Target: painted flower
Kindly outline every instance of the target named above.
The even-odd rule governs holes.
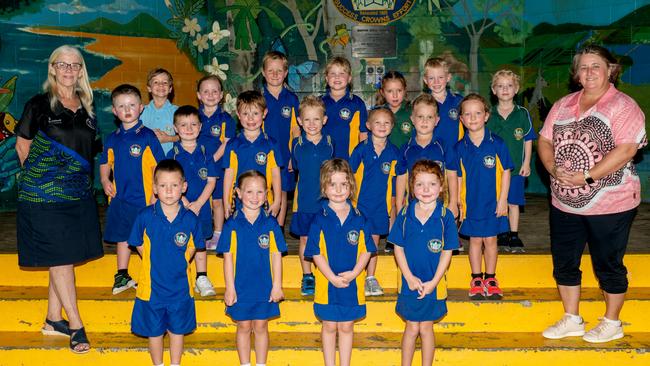
[[[185,17],[184,22],[185,26],[183,26],[182,30],[184,33],[188,33],[191,35],[190,36],[194,37],[196,33],[198,33],[201,29],[200,25],[198,23],[198,19],[194,18],[191,20]]]
[[[196,34],[196,39],[192,42],[195,47],[197,47],[199,53],[202,53],[204,49],[205,50],[208,49],[208,35],[206,35]]]
[[[212,33],[211,31],[208,35],[209,39],[211,40],[213,45],[215,45],[222,39],[230,36],[230,31],[228,30],[221,30],[219,24],[216,20],[213,24],[212,29]]]
[[[230,70],[229,69],[229,65],[227,64],[219,64],[217,58],[213,56],[212,63],[209,65],[204,66],[204,70],[209,73],[218,77],[222,80],[226,80],[227,76],[224,71]]]
[[[232,96],[230,93],[225,95],[223,105],[223,109],[227,112],[232,114],[232,113],[236,112],[236,106],[237,98]]]

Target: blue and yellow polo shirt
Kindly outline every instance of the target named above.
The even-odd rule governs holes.
[[[273,203],[272,179],[272,171],[275,167],[280,168],[284,165],[284,160],[275,141],[263,132],[253,142],[249,141],[242,132],[236,137],[228,142],[222,161],[224,170],[229,168],[233,170],[233,186],[229,188],[232,192],[237,184],[239,175],[249,170],[256,170],[265,175],[267,184],[268,196],[269,205]]]
[[[423,225],[415,215],[415,204],[411,204],[401,210],[397,217],[386,241],[403,248],[408,266],[413,275],[425,282],[431,280],[435,276],[442,251],[458,249],[459,245],[458,232],[453,214],[439,200],[436,207],[426,222]],[[444,300],[447,296],[446,276],[443,276],[436,288],[429,296],[434,296],[439,300]],[[417,290],[410,290],[407,282],[402,274],[401,286],[399,296],[411,297],[415,298],[419,296]]]
[[[239,208],[225,223],[216,250],[217,254],[231,253],[233,257],[233,264],[235,280],[235,288],[238,302],[268,302],[273,285],[272,258],[273,253],[283,253],[287,251],[287,247],[284,237],[275,217],[261,210],[255,222],[251,224],[247,219],[243,211]]]
[[[308,140],[304,131],[300,136],[294,139],[292,143],[291,155],[292,167],[295,172],[297,172],[298,178],[294,195],[292,212],[317,213],[321,208],[320,175],[320,168],[325,161],[334,158],[334,145],[330,137],[326,135],[322,136],[320,141],[316,144]]]
[[[460,120],[460,104],[463,98],[461,95],[453,93],[451,90],[447,89],[447,95],[445,101],[442,103],[438,103],[438,112],[440,119],[434,131],[434,139],[440,140],[445,150],[449,149],[464,136],[464,128]]]
[[[370,235],[364,216],[350,203],[350,213],[342,225],[336,214],[329,206],[326,200],[321,207],[321,211],[315,218],[310,228],[304,256],[311,257],[322,255],[328,263],[332,271],[336,274],[354,269],[360,255],[366,252],[376,252],[376,247]],[[364,287],[365,277],[362,273],[346,288],[337,288],[331,284],[323,274],[316,267],[315,274],[316,284],[314,300],[316,304],[352,306],[365,305],[365,298]]]
[[[199,108],[199,119],[202,125],[198,139],[198,142],[202,144],[216,152],[225,141],[225,138],[231,139],[236,136],[236,129],[237,125],[233,118],[219,106],[215,112],[209,117],[205,115],[202,104]]]
[[[392,207],[390,198],[395,196],[394,187],[394,180],[396,176],[396,166],[399,159],[399,151],[397,147],[387,140],[386,145],[380,155],[377,155],[374,148],[371,134],[369,138],[359,144],[354,150],[349,160],[351,168],[355,178],[357,189],[356,196],[356,205],[366,216],[371,215],[389,215]]]
[[[323,127],[323,134],[331,136],[334,142],[335,150],[335,157],[342,158],[347,160],[356,146],[359,142],[359,133],[368,131],[366,126],[367,116],[367,109],[365,104],[361,98],[347,91],[345,96],[336,101],[331,97],[328,91],[322,98],[326,108],[327,122]]]
[[[442,144],[434,136],[427,146],[423,147],[417,143],[415,136],[413,136],[400,150],[399,154],[400,158],[397,163],[396,172],[397,175],[402,175],[410,172],[417,161],[424,160],[430,160],[435,162],[442,168],[443,174],[445,167],[445,151]]]
[[[266,86],[263,87],[263,95],[266,101],[268,112],[264,120],[263,130],[266,134],[274,139],[277,143],[285,161],[289,159],[290,155],[291,142],[298,136],[293,136],[292,130],[298,126],[297,120],[297,116],[299,105],[299,100],[295,93],[292,92],[284,86],[277,99],[269,92]]]
[[[134,126],[126,131],[121,124],[118,129],[107,137],[104,146],[104,151],[100,159],[100,164],[108,164],[113,172],[113,184],[116,190],[116,198],[137,206],[144,207],[149,204],[153,193],[153,171],[158,161],[163,160],[165,156],[162,147],[154,132],[143,125],[141,120]]]
[[[138,280],[138,286],[136,296],[139,300],[161,303],[172,303],[193,297],[193,289],[194,277],[189,262],[195,249],[204,249],[205,245],[199,221],[196,215],[179,204],[179,211],[173,222],[169,222],[162,209],[160,201],[148,206],[141,211],[136,218],[128,242],[132,246],[143,246],[142,265]]]
[[[467,218],[479,220],[495,216],[496,205],[500,195],[502,174],[504,170],[514,168],[505,141],[485,127],[485,134],[483,140],[479,146],[474,145],[467,134],[453,148],[448,150],[447,163],[447,170],[456,171],[458,176],[463,178],[459,188],[461,211],[461,220]]]

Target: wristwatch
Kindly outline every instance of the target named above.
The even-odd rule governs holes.
[[[590,185],[595,183],[594,179],[590,176],[589,171],[585,170],[587,171],[584,171],[584,180],[586,184]]]

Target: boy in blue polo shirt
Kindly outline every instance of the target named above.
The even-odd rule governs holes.
[[[288,161],[290,156],[290,145],[294,138],[300,136],[300,129],[298,125],[296,113],[299,107],[299,100],[295,93],[287,89],[285,82],[288,72],[288,60],[285,54],[277,51],[270,51],[265,54],[262,64],[262,73],[264,80],[263,94],[267,104],[268,112],[263,127],[263,131],[276,141],[284,161]],[[287,209],[287,192],[295,190],[295,175],[286,166],[281,168],[282,190],[282,199],[280,212],[277,218],[279,225],[283,228]]]
[[[136,282],[128,275],[128,265],[131,252],[127,243],[135,218],[139,210],[150,204],[153,198],[153,171],[158,161],[164,159],[163,150],[154,132],[143,125],[139,118],[143,109],[139,90],[132,85],[124,84],[114,89],[111,95],[114,115],[121,121],[120,127],[106,138],[104,145],[104,151],[100,159],[100,177],[103,188],[110,201],[106,216],[104,231],[104,241],[117,244],[117,272],[114,277],[113,294],[119,293],[136,286]],[[110,181],[111,172],[113,177]]]
[[[201,223],[202,232],[206,240],[212,236],[212,213],[209,201],[216,184],[217,175],[214,157],[215,152],[210,146],[197,142],[201,126],[197,109],[189,104],[178,108],[174,114],[174,128],[180,139],[172,148],[166,157],[178,161],[183,168],[188,188],[182,200],[185,207],[197,215]],[[197,273],[194,290],[204,296],[214,296],[216,293],[207,275],[207,255],[205,250],[197,250],[194,260],[196,265]]]
[[[335,146],[335,156],[347,160],[357,144],[367,138],[366,122],[367,118],[367,108],[362,99],[351,92],[351,66],[348,60],[342,57],[334,57],[327,62],[326,69],[327,92],[322,98],[325,104],[327,117],[329,122],[323,129],[324,134],[331,136]]]
[[[395,117],[389,108],[378,108],[369,112],[367,127],[370,132],[370,137],[359,144],[354,150],[350,158],[350,165],[355,177],[356,187],[356,206],[365,217],[375,246],[378,246],[381,235],[387,235],[389,230],[389,223],[394,205],[394,182],[396,175],[395,170],[399,155],[399,149],[387,139],[395,123]],[[368,264],[365,285],[365,296],[378,296],[383,295],[383,290],[375,276],[375,272],[377,264],[377,256],[372,256]]]
[[[173,79],[170,72],[162,68],[158,68],[150,71],[147,77],[147,88],[151,101],[145,107],[140,117],[146,127],[152,129],[158,138],[166,155],[172,147],[173,142],[178,141],[178,136],[175,136],[173,126],[173,114],[178,107],[170,102],[170,97],[173,91]]]
[[[507,147],[504,141],[485,127],[489,117],[489,108],[485,99],[477,94],[468,94],[460,104],[461,119],[468,133],[452,148],[448,150],[447,162],[448,182],[452,184],[460,184],[459,191],[460,218],[462,222],[459,232],[463,235],[469,236],[469,256],[472,280],[470,284],[469,297],[474,300],[489,299],[500,299],[504,296],[496,278],[497,254],[497,235],[508,231],[507,208],[507,201],[510,178],[510,171],[513,167]],[[481,269],[482,260],[485,265],[485,276]]]
[[[464,133],[463,125],[460,123],[458,109],[463,96],[454,93],[448,88],[448,84],[451,80],[452,76],[447,63],[444,59],[438,57],[428,59],[424,66],[424,74],[423,78],[425,90],[429,90],[438,104],[438,110],[439,120],[435,132],[435,137],[442,142],[444,148],[449,149],[459,140],[463,137]]]
[[[237,115],[242,127],[241,133],[227,144],[223,159],[224,177],[223,187],[224,193],[224,209],[225,217],[228,218],[233,210],[234,199],[233,194],[237,182],[237,178],[240,174],[249,170],[256,170],[265,175],[267,183],[269,211],[273,216],[277,216],[280,210],[282,189],[281,182],[281,168],[284,162],[283,158],[275,141],[261,130],[267,111],[265,99],[259,91],[244,91],[237,97]]]
[[[301,286],[301,292],[302,296],[314,294],[315,279],[312,273],[310,262],[304,259],[304,253],[310,226],[321,207],[321,196],[319,188],[320,168],[323,162],[334,157],[334,146],[330,136],[322,135],[322,129],[327,121],[324,104],[321,99],[315,96],[306,96],[300,104],[298,120],[303,129],[303,133],[294,139],[292,143],[290,168],[297,173],[298,179],[293,200],[292,218],[290,232],[300,237],[299,254],[303,275]]]
[[[194,213],[179,204],[181,197],[187,186],[181,165],[173,160],[162,160],[155,170],[153,189],[158,198],[157,202],[145,208],[138,214],[128,241],[130,245],[135,246],[142,257],[142,264],[131,323],[131,332],[149,338],[149,351],[154,365],[163,365],[163,336],[168,332],[170,339],[170,355],[172,365],[180,365],[183,349],[184,334],[192,332],[196,327],[196,319],[193,293],[190,288],[190,272],[189,260],[197,249],[205,249],[200,222]]]

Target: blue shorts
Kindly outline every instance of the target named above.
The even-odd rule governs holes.
[[[215,188],[212,193],[212,199],[222,199],[223,197],[223,179],[224,171],[221,167],[217,168],[217,174]],[[218,166],[220,166],[220,162],[221,161],[217,162]]]
[[[389,216],[378,212],[379,210],[375,210],[369,209],[359,205],[358,208],[361,213],[365,216],[367,225],[370,231],[370,235],[387,235],[389,231]],[[384,208],[381,209],[384,210]]]
[[[136,298],[133,310],[131,324],[131,331],[138,335],[146,337],[156,337],[164,335],[167,330],[174,334],[187,334],[193,332],[196,328],[196,319],[194,299],[190,297],[183,300],[167,303],[153,303]]]
[[[236,321],[259,320],[264,320],[279,317],[280,313],[279,304],[272,302],[239,302],[239,301],[231,306],[226,306],[226,314],[231,317],[232,320]]]
[[[466,218],[462,223],[459,230],[460,234],[471,237],[489,237],[496,236],[501,233],[509,232],[509,224],[507,216],[496,217],[496,215],[485,219],[474,219]]]
[[[296,184],[296,177],[294,173],[295,172],[290,172],[287,167],[282,167],[281,170],[281,187],[283,192],[291,192],[295,190]]]
[[[143,207],[136,206],[117,198],[113,198],[110,203],[106,213],[106,219],[103,240],[110,243],[126,242],[130,236],[133,224],[139,212]]]
[[[317,214],[315,213],[294,212],[291,217],[290,232],[295,235],[300,236],[307,236],[309,232],[310,227],[315,218]]]
[[[313,307],[315,315],[320,321],[328,321],[341,322],[358,320],[366,316],[366,305],[358,305],[348,306],[328,304],[327,305],[314,303]]]
[[[201,218],[200,222],[201,226],[201,228],[204,239],[210,239],[213,235],[213,221],[211,217],[209,220],[205,220]]]
[[[436,296],[435,292],[426,296],[422,299],[412,296],[405,296],[399,295],[397,301],[396,308],[396,312],[402,319],[414,322],[433,321],[439,320],[441,318],[447,313],[446,300],[437,300]]]
[[[508,204],[517,205],[521,206],[525,205],[525,193],[524,195],[526,178],[520,175],[512,175],[511,178],[509,191],[508,196]]]

